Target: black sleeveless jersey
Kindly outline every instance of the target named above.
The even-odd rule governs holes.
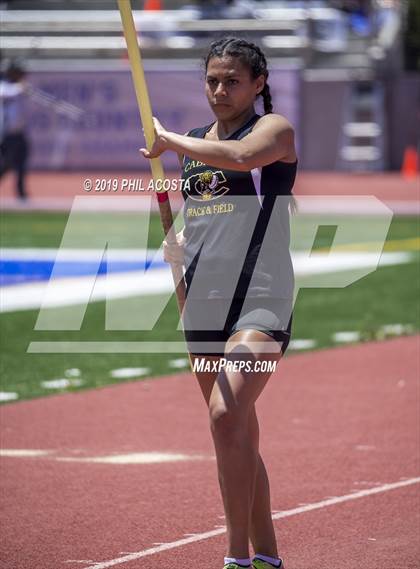
[[[184,218],[186,243],[184,249],[186,273],[187,293],[191,293],[191,285],[194,280],[193,297],[198,298],[265,297],[292,298],[294,285],[293,270],[290,254],[289,204],[298,164],[278,161],[263,167],[244,172],[213,167],[184,155],[182,174],[182,191],[184,199]],[[261,115],[255,115],[226,140],[239,140],[249,134]],[[187,135],[202,139],[213,124],[191,130]]]

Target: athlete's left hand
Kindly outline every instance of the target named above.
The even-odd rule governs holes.
[[[166,140],[165,135],[167,131],[166,131],[157,118],[153,117],[153,121],[155,138],[152,148],[149,150],[146,148],[140,148],[140,152],[142,153],[144,157],[150,159],[155,158],[159,156],[167,149],[166,144]]]

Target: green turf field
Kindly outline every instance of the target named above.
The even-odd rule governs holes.
[[[148,367],[152,376],[178,372],[180,370],[169,366],[171,359],[186,357],[186,353],[176,354],[28,354],[27,349],[30,342],[50,340],[105,341],[182,340],[182,333],[176,330],[178,319],[176,304],[173,297],[152,332],[130,331],[104,331],[105,302],[90,303],[80,331],[35,331],[34,327],[39,311],[24,311],[1,314],[1,392],[17,392],[19,400],[48,395],[52,393],[97,387],[123,381],[110,377],[110,371],[117,368]],[[410,251],[412,262],[382,267],[351,285],[341,289],[305,289],[300,291],[294,310],[293,339],[312,339],[316,341],[316,349],[337,345],[331,337],[335,332],[360,331],[362,340],[379,339],[393,333],[382,330],[384,325],[401,324],[405,326],[403,333],[414,333],[419,330],[420,288],[419,247],[419,219],[415,217],[394,217],[388,235],[385,251]],[[3,213],[1,220],[1,247],[59,247],[68,216],[66,214],[50,213]],[[70,386],[63,389],[46,389],[40,382],[69,377],[74,369],[80,370],[81,386]],[[153,215],[149,230],[149,247],[158,248],[161,242],[160,220]],[[327,248],[331,242],[333,234],[327,227],[317,233],[315,248]],[[290,349],[286,357],[293,357],[295,350]],[[89,247],[95,247],[94,232]],[[358,235],[358,243],[364,236]]]

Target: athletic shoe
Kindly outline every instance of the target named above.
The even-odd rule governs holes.
[[[282,560],[280,558],[280,566],[276,566],[271,564],[271,563],[261,560],[257,558],[252,561],[252,568],[255,569],[274,569],[272,568],[281,569],[285,569],[284,565]]]
[[[229,562],[231,563],[225,564],[223,569],[252,569],[253,566],[251,565],[245,566],[234,562]]]

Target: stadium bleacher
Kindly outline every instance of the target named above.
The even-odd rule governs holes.
[[[247,2],[245,11],[235,11],[235,2],[223,7],[220,2],[211,7],[211,2],[188,5],[182,2],[164,2],[165,11],[145,11],[140,9],[144,3],[139,1],[132,1],[136,24],[141,31],[142,48],[146,50],[148,57],[167,58],[194,57],[204,49],[210,38],[218,34],[235,33],[245,34],[251,38],[259,38],[270,57],[297,57],[302,58],[306,67],[352,67],[369,66],[369,48],[375,39],[372,35],[361,37],[352,31],[348,15],[338,9],[329,7],[327,2]],[[98,0],[87,3],[76,0],[70,2],[47,0],[32,2],[24,0],[15,0],[0,4],[2,35],[2,52],[5,57],[40,58],[90,58],[94,57],[119,58],[124,50],[119,17],[114,0]],[[329,56],[325,66],[323,59],[324,54]],[[248,15],[240,18],[235,17],[238,13]]]
[[[402,12],[385,4],[380,11],[381,2],[361,2],[344,0],[318,1],[256,1],[240,0],[189,3],[181,0],[162,0],[160,10],[144,10],[144,0],[131,0],[135,22],[140,34],[140,46],[147,62],[177,62],[199,60],[213,38],[226,34],[243,35],[260,43],[271,60],[302,69],[303,92],[317,82],[338,81],[343,85],[341,97],[346,103],[341,112],[339,129],[334,138],[338,156],[321,166],[342,169],[382,169],[386,164],[386,132],[384,87],[382,82],[384,71],[401,68],[401,44]],[[1,55],[4,60],[17,59],[24,60],[30,69],[50,69],[53,61],[59,66],[89,65],[93,70],[123,60],[127,52],[115,0],[36,0],[10,0],[0,2],[1,40]],[[332,103],[337,106],[341,104],[337,98]],[[312,104],[308,96],[309,109]]]

